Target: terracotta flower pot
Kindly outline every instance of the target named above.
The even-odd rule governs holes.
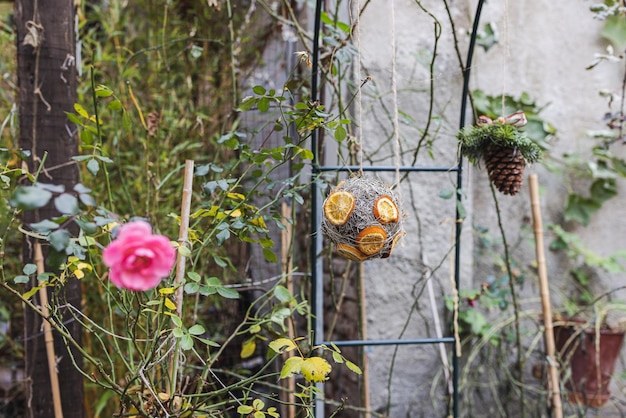
[[[592,328],[581,329],[579,325],[554,326],[555,345],[558,352],[563,371],[562,378],[566,377],[565,384],[569,401],[597,408],[605,404],[610,396],[609,387],[617,359],[619,355],[624,337],[624,331],[617,331],[606,329],[599,330],[599,334]],[[571,373],[568,377],[564,376],[568,367]],[[598,348],[596,346],[596,339],[599,335],[600,339]],[[582,322],[574,320],[574,324]],[[595,349],[599,348],[599,352]]]

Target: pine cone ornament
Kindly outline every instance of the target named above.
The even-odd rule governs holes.
[[[471,163],[478,166],[481,160],[485,162],[490,180],[500,192],[506,195],[516,195],[520,190],[523,180],[525,166],[539,161],[542,156],[542,150],[537,144],[518,129],[524,126],[527,121],[523,112],[517,112],[505,117],[499,117],[495,121],[485,115],[479,117],[475,126],[464,127],[457,135],[460,145],[461,153],[468,158]]]
[[[523,180],[524,169],[526,165],[526,161],[515,147],[491,146],[484,156],[484,158],[489,178],[499,191],[507,195],[515,195],[520,191]]]

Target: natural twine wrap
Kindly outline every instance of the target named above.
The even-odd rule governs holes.
[[[355,176],[340,183],[330,192],[324,203],[324,216],[322,220],[321,229],[324,234],[331,242],[335,244],[339,254],[347,258],[357,262],[378,258],[386,258],[390,256],[393,248],[404,234],[402,223],[403,214],[397,194],[385,183],[379,179]],[[336,203],[341,198],[341,204]]]

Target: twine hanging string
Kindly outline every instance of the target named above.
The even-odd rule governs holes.
[[[504,116],[505,112],[505,102],[506,80],[507,61],[510,55],[509,33],[508,10],[508,0],[504,0],[504,14],[503,19],[504,35],[502,61],[502,67],[501,82],[502,86],[501,103],[501,115]]]
[[[391,85],[393,98],[392,102],[393,106],[392,110],[393,120],[394,150],[395,168],[395,186],[398,190],[399,194],[400,170],[400,148],[399,125],[399,119],[397,81],[397,75],[396,42],[395,19],[395,0],[390,0],[391,16]]]
[[[365,82],[362,80],[361,49],[361,26],[360,22],[361,4],[360,0],[356,0],[356,12],[354,16],[355,33],[356,37],[355,42],[357,53],[356,78],[360,83],[357,88],[356,106],[357,110],[357,138],[356,142],[357,148],[357,159],[359,167],[359,175],[363,176],[363,120],[362,115],[363,111],[362,96],[362,88]]]

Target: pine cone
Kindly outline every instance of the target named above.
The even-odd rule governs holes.
[[[514,195],[518,193],[522,184],[524,170],[526,163],[523,157],[515,148],[511,147],[492,146],[485,155],[484,158],[489,178],[499,191],[507,195]]]

